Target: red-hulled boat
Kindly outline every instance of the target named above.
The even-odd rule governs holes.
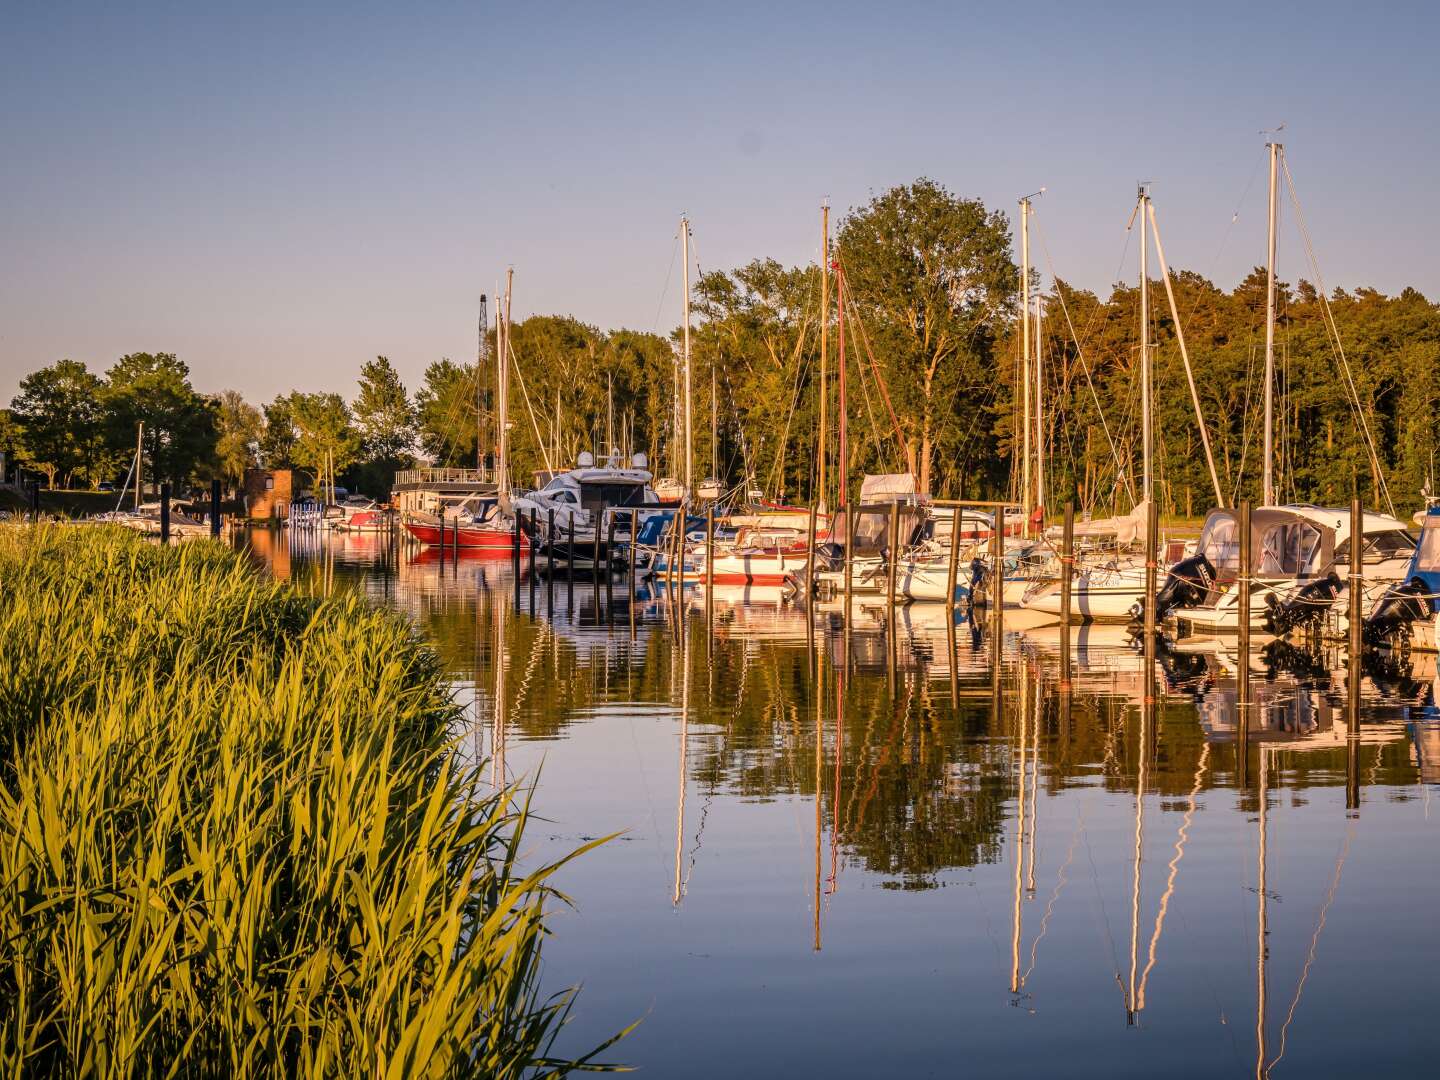
[[[404,528],[425,546],[440,546],[442,541],[447,548],[457,544],[461,550],[473,555],[511,557],[517,551],[517,539],[512,519],[501,514],[494,500],[486,500],[472,513],[457,517],[426,514],[410,514],[403,520]],[[521,557],[529,554],[529,539],[522,530],[518,539],[518,550]]]

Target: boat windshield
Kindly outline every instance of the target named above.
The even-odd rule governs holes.
[[[1240,546],[1237,520],[1228,515],[1215,515],[1208,521],[1198,545],[1198,550],[1213,566],[1217,575],[1229,578],[1238,576]]]
[[[1261,576],[1309,576],[1318,572],[1318,563],[1321,550],[1321,532],[1312,524],[1300,520],[1272,525],[1264,534],[1261,546],[1261,557],[1258,572]]]
[[[1415,565],[1416,570],[1428,572],[1440,572],[1440,517],[1431,517],[1427,521],[1422,533]]]
[[[596,482],[581,484],[581,504],[588,510],[602,510],[608,507],[639,507],[645,505],[643,484],[633,483]]]

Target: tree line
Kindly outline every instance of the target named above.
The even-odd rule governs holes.
[[[1015,497],[1020,405],[1019,278],[1008,215],[924,179],[882,193],[844,216],[836,230],[828,288],[816,265],[787,267],[772,258],[695,275],[690,395],[696,475],[801,501],[812,498],[820,453],[831,461],[829,500],[841,474],[855,490],[862,472],[910,471],[936,497]],[[26,376],[8,412],[0,412],[0,449],[59,484],[93,483],[123,475],[143,420],[146,476],[178,482],[218,472],[235,482],[254,465],[318,470],[330,460],[346,486],[383,496],[396,469],[421,461],[456,467],[493,462],[497,441],[494,331],[477,362],[438,360],[411,394],[385,356],[362,365],[354,392],[286,393],[259,407],[232,391],[207,396],[193,389],[187,367],[172,354],[131,353],[101,375],[66,359]],[[1336,502],[1359,490],[1372,505],[1414,506],[1433,477],[1440,428],[1440,309],[1413,288],[1390,297],[1368,288],[1323,293],[1302,279],[1278,285],[1275,469],[1281,500]],[[523,484],[534,471],[570,466],[580,451],[645,451],[658,474],[681,475],[679,332],[605,331],[565,315],[532,316],[511,328],[510,441],[513,475]],[[1047,502],[1071,500],[1099,513],[1130,508],[1140,472],[1139,283],[1118,283],[1104,295],[1049,281],[1040,299]],[[1229,291],[1183,269],[1172,281],[1224,497],[1259,499],[1266,275],[1257,269]],[[1167,512],[1199,513],[1215,502],[1164,289],[1151,287],[1157,490]],[[846,379],[847,461],[836,468],[839,374]],[[820,432],[822,351],[828,374],[827,432]]]

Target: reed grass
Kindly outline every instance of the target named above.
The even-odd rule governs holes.
[[[353,598],[313,599],[260,577],[232,552],[208,542],[161,549],[120,530],[0,527],[0,1067],[6,1076],[536,1076],[596,1067],[595,1052],[565,1062],[554,1057],[555,1038],[573,1006],[573,992],[542,998],[539,979],[546,906],[563,899],[548,882],[561,862],[523,871],[516,860],[529,812],[528,792],[489,790],[455,759],[451,742],[460,717],[434,655],[402,620]]]

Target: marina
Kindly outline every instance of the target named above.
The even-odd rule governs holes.
[[[1440,1032],[1426,1021],[1440,954],[1440,384],[1440,149],[1430,117],[1440,8],[1210,4],[1191,10],[989,5],[445,6],[109,7],[83,1],[7,11],[0,396],[0,1075],[548,1080],[599,1071],[663,1078],[1082,1077],[1420,1077],[1440,1055]]]
[[[748,1071],[942,1075],[959,1047],[976,1071],[1050,1070],[1057,1054],[1076,1055],[1071,1075],[1154,1073],[1272,1076],[1421,1070],[1437,1046],[1393,1005],[1429,989],[1433,956],[1413,941],[1440,883],[1432,802],[1440,728],[1434,653],[1360,675],[1357,716],[1351,717],[1346,659],[1332,647],[1313,665],[1252,651],[1243,690],[1234,635],[1163,650],[1151,666],[1126,627],[1101,624],[1000,631],[941,603],[884,608],[860,596],[848,621],[834,605],[800,606],[763,587],[687,585],[683,592],[641,587],[631,601],[623,577],[518,577],[505,561],[398,554],[373,537],[334,535],[297,551],[256,532],[248,545],[257,564],[306,590],[355,591],[401,611],[439,651],[467,714],[457,740],[506,778],[538,778],[548,817],[536,859],[596,835],[620,835],[568,870],[562,886],[577,899],[546,958],[554,987],[584,980],[586,1009],[574,1022],[577,1047],[642,1015],[626,1059],[660,1075],[729,1076]],[[1350,1041],[1333,1022],[1340,1009],[1369,1036]]]

